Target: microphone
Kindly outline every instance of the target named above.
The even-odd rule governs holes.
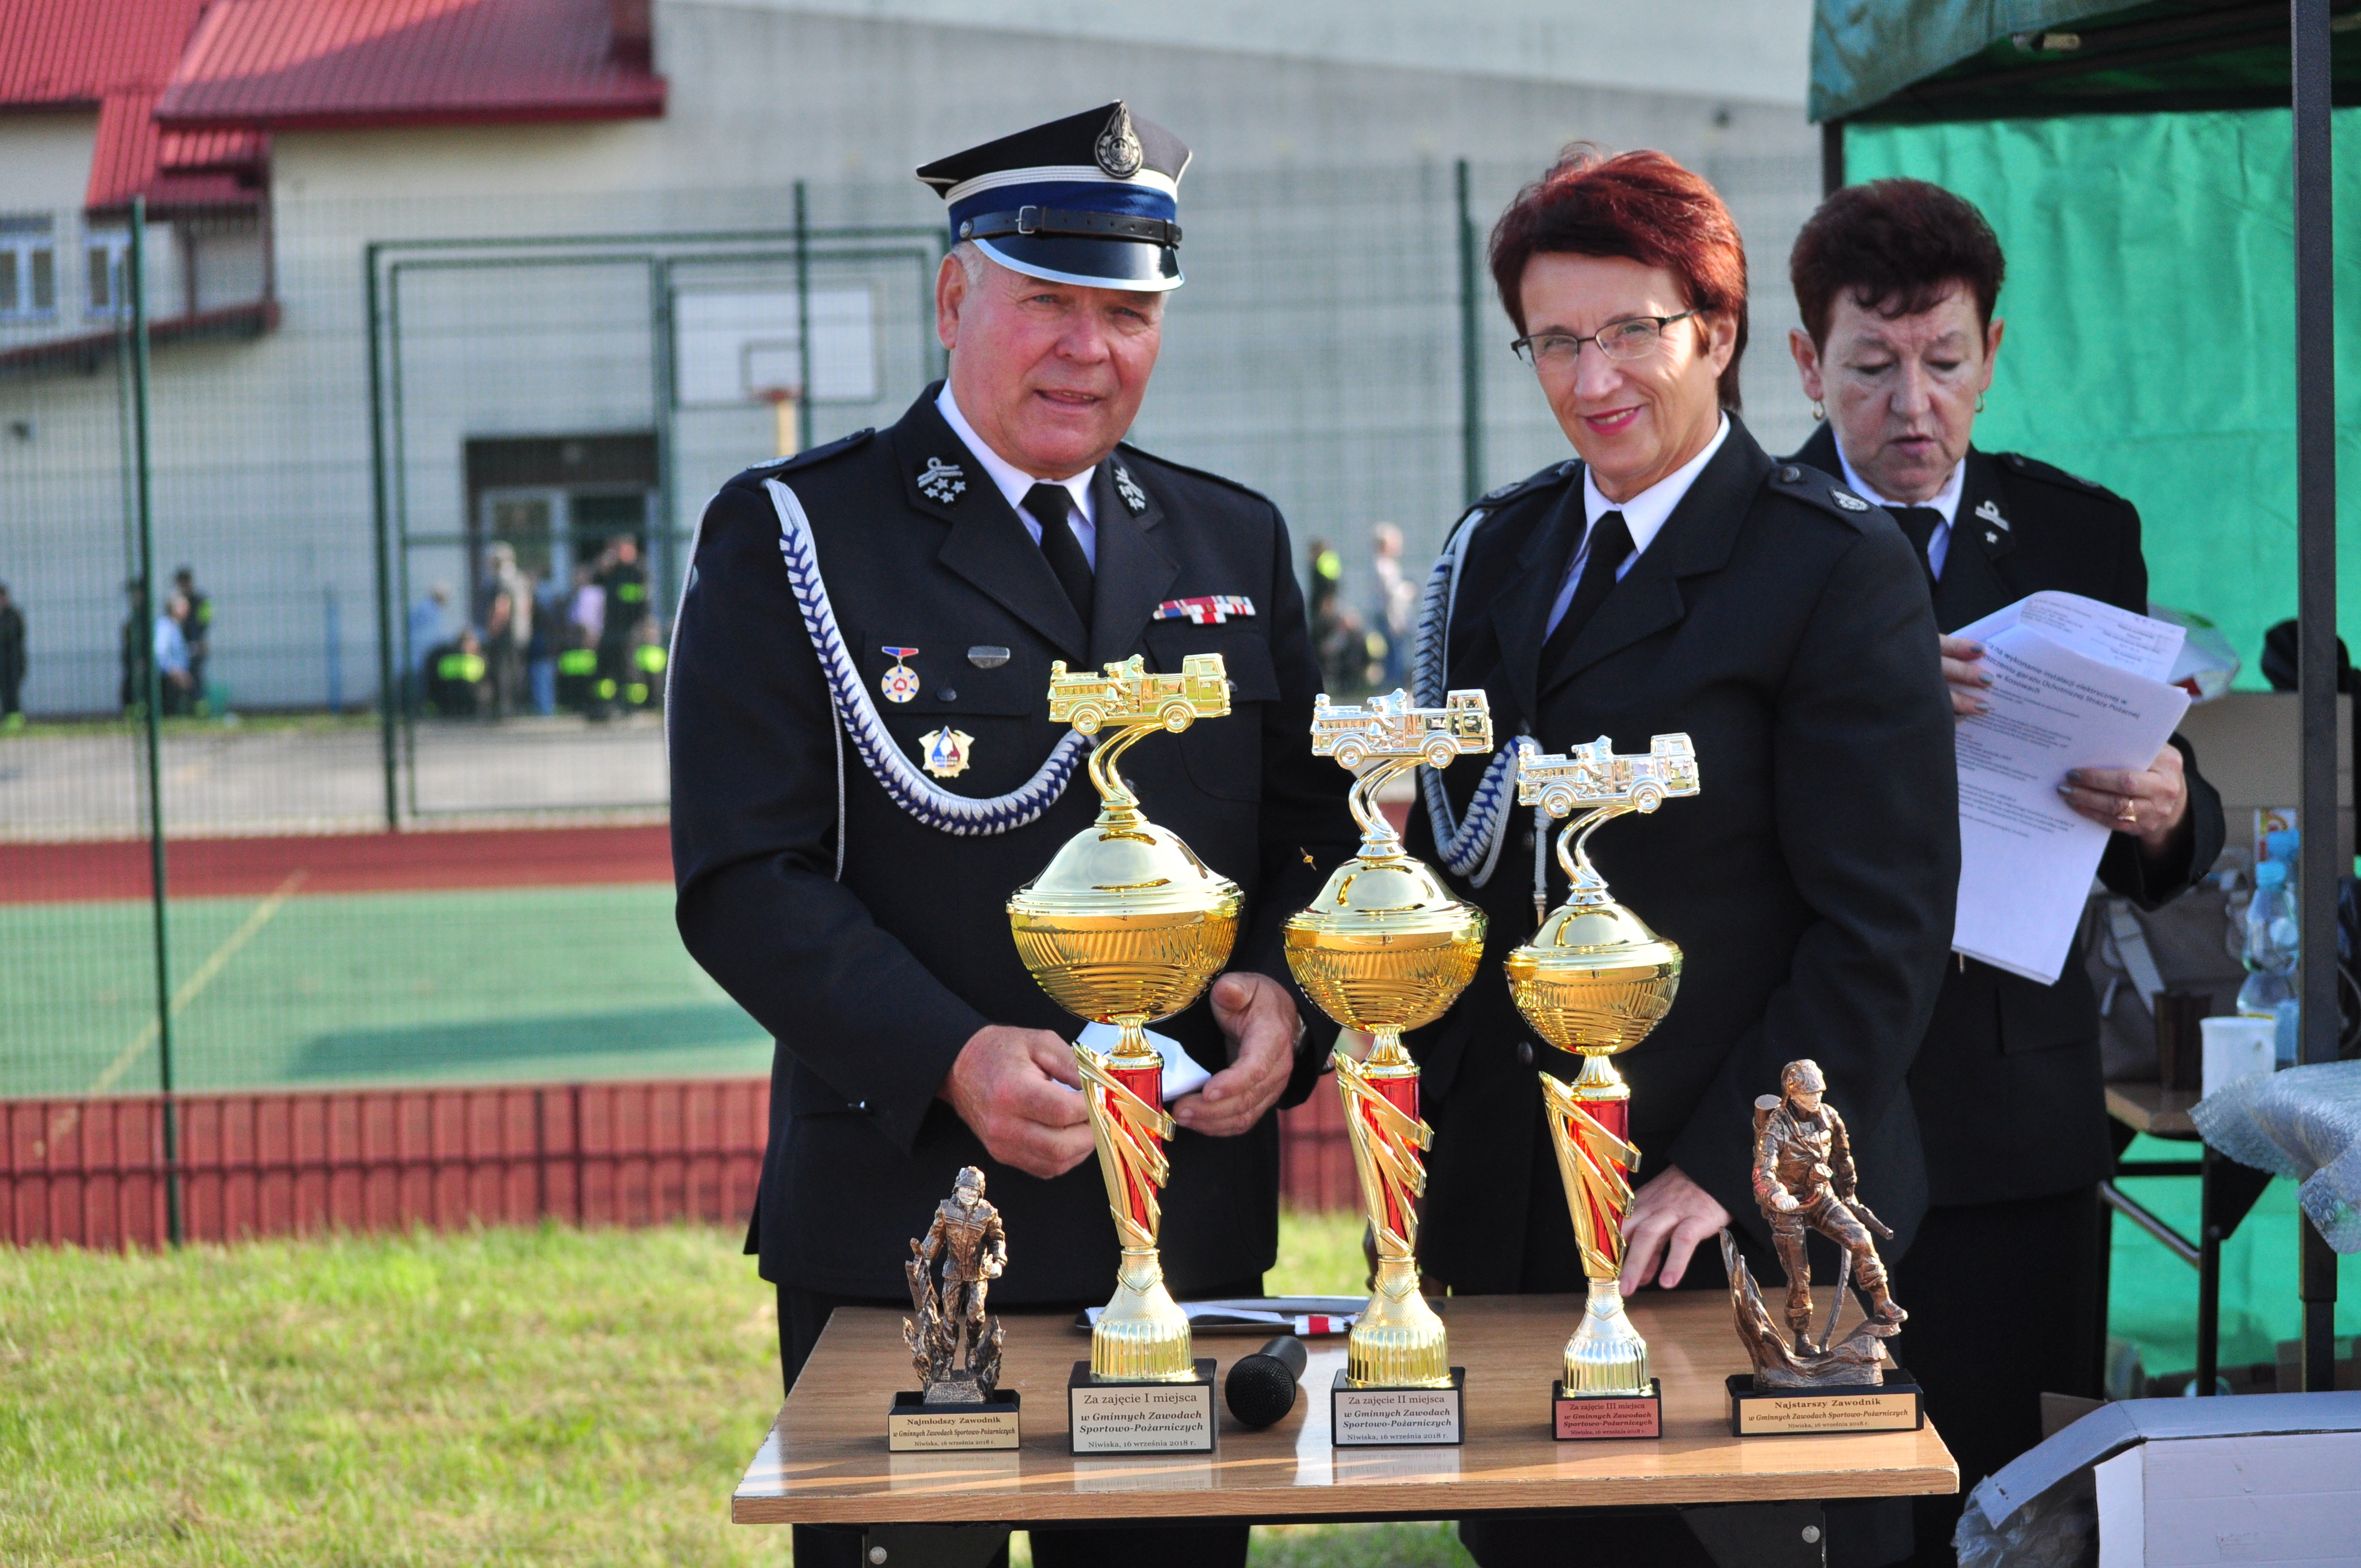
[[[1291,1335],[1284,1335],[1269,1340],[1258,1352],[1241,1357],[1233,1364],[1224,1384],[1225,1399],[1232,1413],[1245,1428],[1258,1430],[1275,1424],[1291,1411],[1297,1397],[1298,1381],[1307,1365],[1308,1354],[1302,1341]]]

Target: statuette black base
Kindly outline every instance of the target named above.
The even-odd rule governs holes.
[[[1552,1431],[1555,1441],[1621,1439],[1656,1439],[1662,1436],[1661,1379],[1652,1378],[1648,1394],[1567,1393],[1562,1379],[1552,1381]]]
[[[1069,1383],[1070,1452],[1078,1454],[1213,1453],[1216,1446],[1215,1358],[1193,1358],[1194,1376],[1186,1382],[1102,1382],[1093,1379],[1087,1360],[1074,1362]]]
[[[1466,1368],[1454,1365],[1449,1387],[1352,1387],[1345,1371],[1336,1372],[1332,1387],[1332,1443],[1337,1447],[1458,1446],[1464,1440],[1464,1398]]]
[[[978,1402],[927,1403],[923,1391],[897,1391],[888,1413],[887,1431],[890,1452],[900,1453],[1013,1450],[1020,1446],[1020,1394],[1014,1390],[999,1390],[991,1398]]]
[[[1752,1375],[1733,1375],[1728,1378],[1731,1430],[1736,1436],[1915,1431],[1924,1426],[1923,1392],[1905,1368],[1888,1365],[1882,1383],[1809,1387],[1757,1388]]]

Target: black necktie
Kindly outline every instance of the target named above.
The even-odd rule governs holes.
[[[1936,580],[1936,574],[1929,553],[1929,547],[1938,528],[1942,526],[1945,521],[1940,511],[1931,507],[1911,506],[1894,509],[1892,514],[1912,545],[1931,586]]]
[[[1618,569],[1632,553],[1633,543],[1622,513],[1611,510],[1602,515],[1592,528],[1585,567],[1565,614],[1544,642],[1542,667],[1546,672],[1564,653],[1616,585]]]
[[[1091,565],[1067,519],[1073,504],[1071,493],[1060,484],[1038,483],[1027,492],[1023,506],[1040,525],[1040,549],[1075,609],[1086,631],[1093,624],[1093,578]]]

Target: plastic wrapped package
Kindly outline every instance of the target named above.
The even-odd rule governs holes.
[[[2194,1106],[2191,1116],[2206,1144],[2239,1163],[2298,1179],[2300,1206],[2330,1245],[2340,1254],[2361,1252],[2361,1060],[2290,1068],[2272,1074],[2255,1074],[2219,1090]]]

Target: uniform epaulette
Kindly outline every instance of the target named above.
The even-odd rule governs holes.
[[[851,450],[866,443],[875,434],[874,427],[867,427],[835,440],[793,455],[752,466],[748,472],[775,474],[813,466]]]
[[[1842,481],[1809,466],[1788,462],[1775,465],[1766,481],[1770,488],[1840,519],[1860,532],[1869,513],[1875,510],[1872,503],[1850,490]]]
[[[2008,452],[1996,455],[1997,459],[2015,472],[2026,477],[2113,500],[2122,500],[2121,497],[2104,487],[2051,465],[2018,453]]]
[[[1231,477],[1207,470],[1193,467],[1147,451],[1126,441],[1118,444],[1118,450],[1167,469],[1207,480],[1275,507],[1267,495]]]
[[[1494,510],[1512,501],[1563,483],[1579,475],[1582,467],[1579,458],[1571,458],[1547,466],[1522,479],[1506,483],[1483,495],[1466,510]]]

